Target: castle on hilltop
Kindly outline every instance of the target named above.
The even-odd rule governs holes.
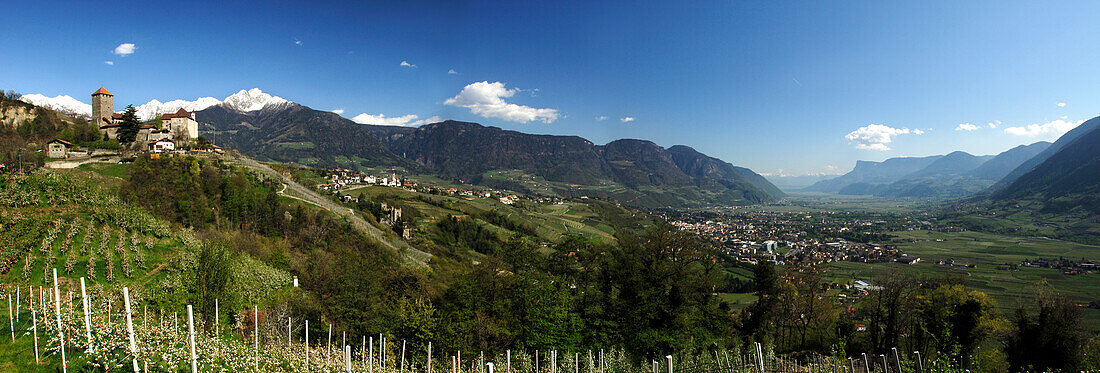
[[[198,137],[198,124],[195,118],[195,113],[181,108],[174,113],[165,113],[161,115],[162,126],[159,128],[151,124],[141,126],[134,142],[141,144],[143,149],[148,149],[158,142],[170,141],[176,145],[184,145]],[[117,140],[118,132],[122,122],[122,113],[114,112],[113,94],[101,87],[92,94],[92,117],[94,121],[108,138]]]

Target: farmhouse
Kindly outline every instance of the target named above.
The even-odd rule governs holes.
[[[68,149],[74,145],[66,141],[58,139],[54,139],[46,144],[47,148],[47,156],[50,158],[67,158]]]

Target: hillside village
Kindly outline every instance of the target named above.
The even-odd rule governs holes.
[[[158,113],[153,119],[142,121],[132,118],[127,123],[126,112],[115,112],[114,95],[103,86],[92,93],[92,116],[88,117],[76,113],[68,115],[21,101],[19,95],[10,92],[5,101],[0,122],[26,137],[46,128],[38,128],[44,126],[61,130],[58,137],[47,140],[43,139],[41,153],[46,159],[79,159],[103,156],[120,155],[131,152],[148,152],[153,153],[198,151],[224,153],[222,149],[207,142],[200,137],[195,113],[181,108],[174,112]],[[80,131],[79,140],[72,135],[74,126]]]

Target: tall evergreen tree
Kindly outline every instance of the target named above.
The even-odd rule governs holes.
[[[141,123],[136,114],[136,109],[131,105],[127,106],[122,115],[121,122],[121,126],[118,131],[118,142],[124,144],[132,143],[136,138],[141,126]]]

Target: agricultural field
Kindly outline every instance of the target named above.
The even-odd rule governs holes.
[[[894,263],[872,264],[848,262],[830,263],[827,267],[829,276],[842,283],[856,279],[873,279],[876,275],[900,270],[924,278],[937,278],[952,277],[970,288],[987,293],[995,299],[1002,314],[1009,314],[1018,308],[1029,308],[1039,285],[1044,282],[1058,291],[1071,296],[1080,304],[1100,300],[1100,274],[1065,275],[1057,269],[1021,267],[1014,269],[996,269],[1003,264],[1018,264],[1025,259],[1066,257],[1076,259],[1100,260],[1100,247],[1056,240],[1017,237],[977,232],[906,231],[890,233],[898,237],[895,242],[904,252],[922,259],[920,263],[912,265]],[[1100,330],[1100,310],[1084,308],[1085,324],[1092,330]],[[936,264],[940,260],[952,260],[961,266],[947,266]],[[976,268],[967,268],[968,264],[973,264]]]

